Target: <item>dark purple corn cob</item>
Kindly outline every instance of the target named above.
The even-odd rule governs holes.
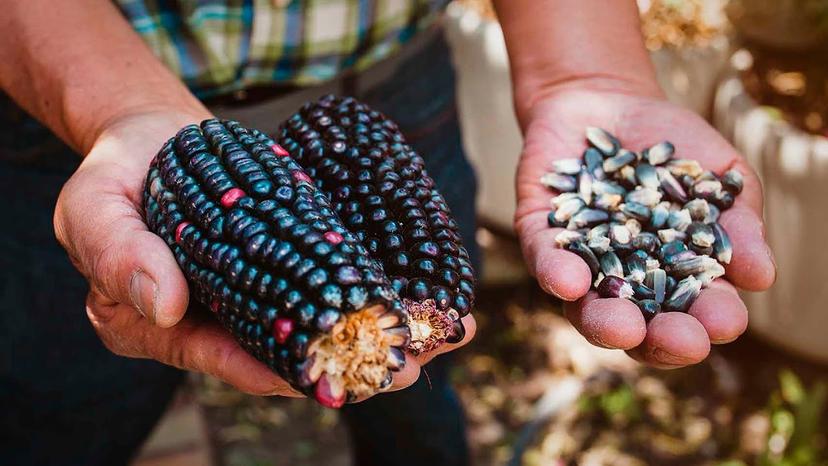
[[[299,390],[327,406],[336,407],[355,398],[370,395],[389,386],[393,372],[404,366],[404,351],[410,340],[406,311],[379,263],[373,260],[357,235],[345,228],[326,196],[284,149],[258,131],[249,130],[232,121],[207,120],[198,125],[187,126],[165,144],[150,166],[144,196],[145,217],[150,229],[164,239],[171,248],[190,285],[190,291],[198,302],[210,309],[246,350],[270,367]]]
[[[426,172],[424,161],[405,140],[397,125],[379,112],[350,97],[339,98],[330,95],[304,106],[281,126],[278,140],[314,180],[319,188],[330,196],[332,205],[347,226],[366,247],[370,255],[381,262],[395,289],[403,299],[408,311],[412,336],[409,350],[415,353],[431,351],[445,342],[459,342],[466,332],[460,319],[470,312],[474,299],[474,273],[456,225],[445,201]]]

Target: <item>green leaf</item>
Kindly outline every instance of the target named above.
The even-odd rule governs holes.
[[[633,390],[629,385],[625,384],[619,387],[615,390],[601,396],[599,402],[602,409],[608,417],[622,416],[628,419],[634,419],[638,417],[639,409]]]
[[[794,432],[790,442],[792,448],[807,448],[809,451],[815,448],[814,444],[815,438],[820,432],[820,427],[825,409],[826,399],[826,395],[828,395],[828,387],[825,382],[817,382],[809,392],[804,393],[794,410],[795,423]]]
[[[787,369],[780,371],[779,377],[782,395],[786,402],[796,405],[801,402],[805,395],[805,391],[799,379],[792,371]]]
[[[790,411],[784,410],[777,410],[771,414],[771,421],[772,431],[780,433],[787,439],[789,439],[793,433],[796,421],[794,416]]]

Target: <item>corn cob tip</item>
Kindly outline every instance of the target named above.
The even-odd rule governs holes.
[[[438,310],[434,300],[430,299],[421,302],[406,299],[402,300],[409,313],[409,327],[411,334],[411,341],[408,348],[409,352],[416,355],[433,351],[444,343],[453,335],[454,321],[453,316],[459,318],[456,313],[446,312]]]
[[[308,349],[308,361],[307,372],[303,378],[305,383],[314,384],[314,397],[322,404],[329,407],[339,407],[346,401],[360,398],[372,395],[388,387],[391,380],[391,370],[399,370],[404,366],[405,360],[401,350],[408,344],[410,334],[403,317],[386,309],[384,305],[373,305],[362,310],[343,316],[330,332],[322,335],[315,340]]]

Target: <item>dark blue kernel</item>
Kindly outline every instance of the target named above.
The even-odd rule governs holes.
[[[429,241],[419,243],[414,246],[413,251],[418,255],[424,257],[428,257],[435,258],[440,255],[440,248],[436,242]],[[451,257],[450,255],[445,257]]]
[[[342,317],[342,314],[337,309],[327,308],[318,313],[313,327],[322,332],[329,332],[339,321]]]
[[[254,220],[251,224],[247,225],[239,234],[237,238],[243,242],[248,242],[253,237],[261,233],[268,231],[268,226],[264,222],[256,221]]]
[[[401,277],[397,276],[398,277],[392,277],[391,281],[391,285],[394,291],[399,294],[405,290],[408,283],[408,281],[405,277]]]
[[[459,248],[457,243],[449,241],[444,241],[440,243],[440,249],[447,253],[455,255],[459,254]]]
[[[424,301],[430,297],[431,287],[431,283],[426,279],[419,279],[410,280],[407,285],[407,292],[409,296],[413,299],[417,301]]]
[[[341,266],[336,270],[334,278],[335,282],[341,285],[352,285],[360,282],[362,278],[359,270],[352,266]]]
[[[469,281],[474,281],[474,273],[471,267],[465,266],[461,266],[458,271],[459,272],[461,277]]]
[[[256,279],[258,275],[259,271],[255,266],[247,266],[239,278],[239,286],[245,291],[249,291],[253,286]]]
[[[430,236],[428,230],[421,228],[416,228],[408,232],[408,236],[411,240],[416,241],[421,241],[430,239]]]
[[[295,217],[289,216],[284,216],[276,219],[276,226],[279,231],[285,231],[294,226],[299,222]]]
[[[310,339],[306,333],[300,331],[296,331],[292,336],[289,343],[290,354],[293,358],[300,359],[304,359]]]
[[[471,303],[465,295],[461,294],[457,294],[454,299],[452,307],[462,316],[466,315],[470,312],[471,308]]]
[[[334,252],[328,256],[327,261],[328,265],[334,266],[347,264],[349,261],[348,257],[344,254],[339,252]]]
[[[293,271],[294,275],[297,279],[302,277],[315,267],[316,267],[316,263],[313,259],[305,258],[300,263],[296,265]]]
[[[460,281],[460,277],[458,273],[451,269],[445,268],[438,271],[437,277],[440,283],[451,288],[457,287]]]
[[[343,297],[341,288],[336,285],[330,283],[323,286],[320,291],[320,297],[323,303],[329,306],[336,308],[341,308],[343,301]]]
[[[400,252],[391,256],[389,263],[393,269],[401,272],[405,271],[410,264],[410,259],[408,255],[404,252]]]
[[[282,294],[289,288],[289,284],[286,279],[282,278],[277,278],[271,283],[269,291],[269,299],[274,302],[276,302],[282,298]]]
[[[358,310],[362,309],[367,305],[369,297],[368,292],[364,287],[360,286],[353,286],[347,290],[347,294],[346,301],[353,309]]]
[[[298,224],[291,227],[288,231],[288,236],[295,240],[300,240],[311,232],[310,226],[303,224]]]
[[[281,262],[285,258],[291,253],[295,251],[293,245],[287,242],[280,242],[271,254],[271,260],[275,262]]]
[[[249,320],[256,321],[259,317],[259,306],[256,302],[252,300],[248,300],[244,308],[245,313],[245,317]]]
[[[271,275],[267,273],[260,273],[258,279],[252,286],[255,293],[258,297],[262,299],[267,298],[269,291],[271,283],[273,279]]]
[[[387,235],[383,241],[383,246],[386,251],[390,252],[398,250],[403,246],[403,240],[402,236],[394,234],[389,234],[391,235]]]
[[[447,288],[440,286],[435,286],[432,290],[432,299],[434,299],[437,309],[444,311],[448,310],[452,301],[452,296],[450,292]]]
[[[298,252],[292,252],[285,257],[281,262],[281,266],[285,269],[290,269],[297,265],[301,261],[302,257]]]
[[[457,288],[462,293],[468,296],[472,296],[474,293],[474,287],[471,281],[465,280],[459,280]]]
[[[412,272],[420,274],[429,276],[435,274],[437,271],[437,264],[433,260],[429,259],[420,259],[413,262],[412,267]]]
[[[245,263],[241,259],[237,259],[231,263],[226,272],[228,280],[231,285],[236,286],[238,283],[244,271],[245,267]]]
[[[317,312],[317,308],[312,304],[307,302],[303,302],[295,307],[294,314],[295,319],[297,324],[302,327],[306,328],[310,328],[316,316]]]
[[[370,267],[373,263],[372,259],[366,255],[362,254],[360,254],[354,258],[354,263],[357,267],[364,268]]]
[[[282,305],[286,311],[290,311],[294,309],[302,300],[302,294],[297,290],[290,289],[281,298]]]

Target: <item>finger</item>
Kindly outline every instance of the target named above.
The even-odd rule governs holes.
[[[626,351],[627,355],[638,362],[657,369],[668,370],[681,368],[685,366],[682,364],[664,364],[651,359],[649,360],[645,355],[644,346],[640,346]]]
[[[668,312],[656,315],[648,324],[646,336],[641,344],[629,352],[632,357],[655,367],[667,369],[681,367],[698,363],[706,358],[710,350],[710,341],[705,329],[697,319],[687,314],[679,312]]]
[[[745,306],[734,287],[723,280],[716,280],[703,290],[699,296],[689,309],[688,313],[699,321],[705,329],[712,343],[717,344],[727,343],[736,339],[746,330],[748,322],[748,314]]]
[[[434,358],[439,355],[453,351],[469,343],[474,337],[476,333],[476,322],[473,316],[470,313],[461,319],[465,330],[464,338],[459,343],[445,343],[434,350],[427,353],[421,353],[414,358],[416,362],[419,366],[424,366]]]
[[[445,343],[433,351],[426,353],[422,353],[416,356],[406,353],[406,365],[401,371],[394,373],[394,381],[389,391],[395,391],[403,389],[413,384],[419,379],[421,372],[421,368],[427,364],[437,356],[453,351],[469,343],[474,337],[476,333],[476,321],[470,313],[461,319],[465,329],[465,336],[459,343]]]
[[[154,323],[162,327],[169,327],[179,321],[186,311],[188,302],[187,284],[170,250],[161,238],[149,232],[133,204],[114,187],[109,191],[87,191],[76,182],[64,189],[58,202],[55,217],[55,225],[58,238],[73,257],[82,273],[90,280],[91,286],[113,302],[129,304]],[[86,177],[89,182],[96,180]]]
[[[350,403],[360,403],[375,396],[390,392],[402,390],[414,384],[419,378],[421,371],[421,367],[413,356],[406,354],[406,362],[404,367],[398,372],[394,372],[392,385],[383,392],[376,393],[369,395],[359,397]]]
[[[417,381],[421,372],[421,363],[413,356],[406,353],[406,362],[404,367],[400,371],[393,373],[393,382],[389,391],[397,391],[408,387]]]
[[[126,305],[113,305],[118,308],[113,312],[101,312],[94,308],[100,306],[113,306],[106,303],[106,299],[91,293],[86,306],[91,322],[105,344],[111,351],[122,356],[154,359],[167,365],[208,374],[220,379],[247,393],[261,395],[304,396],[291,388],[289,384],[242,349],[229,333],[216,322],[208,318],[187,317],[171,328],[161,328],[153,325]]]
[[[530,273],[537,278],[540,285],[546,292],[564,300],[571,301],[582,297],[591,285],[591,274],[586,264],[576,255],[558,248],[555,238],[561,229],[549,229],[547,217],[551,209],[550,200],[557,194],[540,183],[540,175],[549,171],[554,158],[578,156],[584,145],[583,138],[579,136],[564,144],[549,144],[549,136],[544,127],[540,134],[534,132],[526,142],[516,178],[516,189],[518,200],[514,225],[520,239],[523,255]],[[550,152],[550,147],[556,147],[555,153]],[[562,148],[571,147],[571,151]]]
[[[734,155],[733,162],[727,169],[735,169],[744,175],[744,186],[742,191],[736,198],[733,207],[723,212],[719,221],[728,233],[733,244],[733,257],[726,269],[728,279],[738,287],[753,291],[759,291],[769,288],[775,280],[776,274],[773,254],[765,240],[765,231],[763,221],[763,196],[761,182],[753,169],[744,160],[741,156]]]
[[[743,176],[743,190],[735,197],[735,204],[745,206],[751,210],[761,219],[763,215],[763,208],[764,202],[761,182],[756,172],[745,160],[741,155],[734,154],[732,163],[724,170],[717,171],[718,175],[722,175],[727,171],[732,169],[740,172]]]
[[[584,261],[574,253],[558,248],[555,238],[561,230],[556,228],[551,229],[547,227],[532,234],[521,236],[523,254],[530,272],[534,275],[543,290],[565,301],[573,301],[585,295],[590,288],[592,277],[590,269]],[[544,216],[542,222],[546,221]]]
[[[594,345],[606,348],[628,349],[636,347],[644,340],[647,330],[646,324],[641,312],[635,304],[628,300],[622,299],[602,299],[594,292],[590,292],[583,299],[576,303],[565,303],[565,316],[581,334]]]
[[[770,250],[764,239],[764,229],[761,219],[754,210],[744,204],[738,204],[722,213],[718,222],[723,226],[731,240],[733,251],[732,260],[726,267],[726,275],[733,284],[740,288],[753,291],[759,291],[767,289],[774,283],[776,275],[774,261]]]

